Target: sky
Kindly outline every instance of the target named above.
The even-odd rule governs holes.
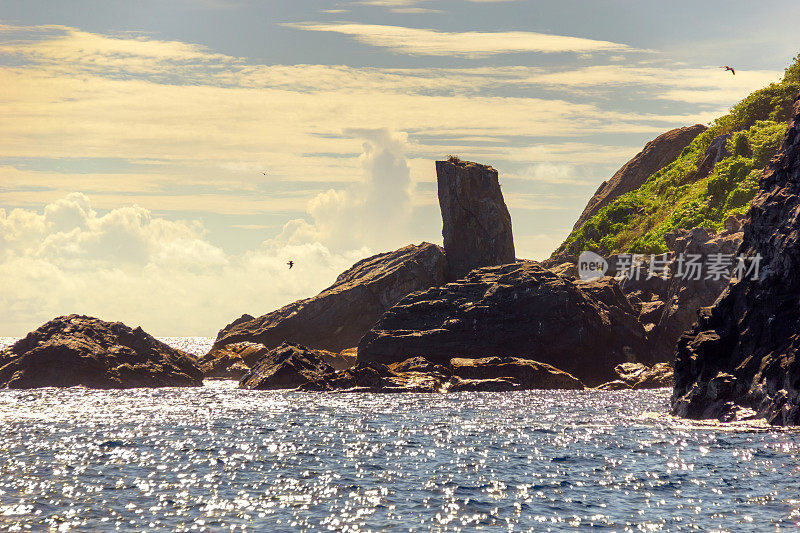
[[[713,121],[751,91],[777,80],[800,48],[795,36],[800,4],[794,0],[723,0],[654,2],[642,0],[173,0],[103,1],[2,0],[0,16],[0,336],[21,336],[59,314],[81,313],[124,322],[160,336],[211,336],[242,313],[260,315],[319,292],[359,258],[423,241],[442,243],[434,161],[452,155],[496,167],[512,219],[518,258],[545,259],[566,236],[594,190],[651,139],[672,128]],[[734,65],[736,76],[719,68]]]

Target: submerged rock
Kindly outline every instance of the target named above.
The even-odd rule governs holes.
[[[195,360],[184,352],[174,349],[150,336],[139,327],[132,329],[120,322],[107,322],[91,317],[74,314],[53,319],[0,353],[0,388],[25,389],[25,388],[82,386],[101,389],[180,386],[201,386],[203,375]]]
[[[447,161],[437,161],[436,166],[439,202],[443,220],[443,242],[452,280],[460,278],[475,268],[512,263],[516,260],[510,216],[500,189],[497,171],[489,166],[451,159]]]
[[[271,350],[257,361],[249,372],[243,376],[240,382],[239,388],[259,390],[294,389],[325,374],[334,372],[334,368],[325,362],[320,352],[297,344],[283,343],[278,347]]]
[[[477,269],[461,280],[409,295],[388,311],[363,338],[358,347],[358,362],[394,363],[419,355],[435,363],[445,363],[456,357],[480,359],[489,356],[519,357],[546,363],[569,373],[590,385],[597,385],[615,377],[613,367],[622,362],[651,362],[644,347],[645,333],[615,280],[607,278],[591,283],[576,283],[559,276],[532,262]]]
[[[744,275],[732,282],[713,306],[703,309],[698,322],[679,342],[675,362],[675,384],[672,400],[672,414],[689,418],[731,420],[755,415],[766,418],[771,424],[800,425],[800,334],[800,307],[797,302],[800,291],[800,156],[800,100],[795,100],[792,119],[780,150],[760,178],[760,191],[748,211],[740,253],[761,258],[759,276]]]
[[[442,284],[445,280],[447,268],[443,250],[434,244],[423,243],[419,245],[410,245],[395,251],[376,255],[360,261],[339,276],[334,284],[316,296],[295,302],[275,311],[257,318],[241,318],[221,330],[212,348],[214,352],[230,344],[246,341],[261,344],[271,349],[287,341],[305,346],[337,352],[356,346],[364,333],[375,324],[383,313],[403,297],[411,292]]]

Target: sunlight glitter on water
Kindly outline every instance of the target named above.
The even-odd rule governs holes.
[[[79,388],[0,392],[0,529],[145,530],[235,530],[280,531],[310,530],[381,531],[389,528],[415,531],[492,529],[545,531],[592,527],[609,530],[714,529],[751,532],[755,526],[795,529],[800,518],[800,502],[796,495],[800,456],[795,432],[762,428],[729,430],[680,422],[665,416],[670,391],[535,391],[511,393],[463,393],[448,395],[373,395],[243,391],[230,381],[210,381],[204,388],[95,391]]]

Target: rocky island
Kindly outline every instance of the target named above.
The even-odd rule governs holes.
[[[95,318],[73,314],[53,319],[0,353],[0,388],[22,389],[44,387],[68,387],[79,386],[102,389],[116,389],[150,387],[181,387],[202,385],[203,373],[192,357],[157,340],[139,328],[132,329],[119,322],[105,322]]]

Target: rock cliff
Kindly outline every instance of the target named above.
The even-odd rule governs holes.
[[[221,330],[209,355],[213,360],[214,352],[229,344],[247,341],[261,344],[271,349],[286,341],[336,352],[356,346],[364,333],[374,325],[385,311],[409,293],[444,283],[447,273],[445,257],[440,247],[429,243],[417,245],[410,245],[395,251],[376,255],[360,261],[339,276],[334,284],[316,296],[295,302],[275,311],[257,318],[243,317]]]
[[[759,276],[743,275],[731,283],[714,305],[703,310],[696,326],[680,339],[675,361],[675,386],[672,399],[673,414],[690,418],[714,418],[729,420],[760,416],[773,424],[800,425],[800,371],[798,356],[800,348],[800,307],[797,302],[800,291],[800,137],[800,100],[795,99],[793,117],[780,149],[760,178],[758,194],[750,207],[739,252],[752,257],[761,256]]]
[[[583,223],[616,198],[626,193],[637,189],[654,173],[676,159],[683,149],[687,147],[698,135],[707,129],[704,125],[698,124],[693,126],[680,128],[669,131],[648,142],[642,150],[622,167],[607,181],[603,182],[588,203],[579,217],[573,229],[578,229]]]
[[[82,386],[101,389],[180,386],[201,386],[203,375],[193,358],[187,354],[172,348],[150,336],[140,328],[132,329],[119,322],[109,323],[95,318],[73,314],[53,319],[0,353],[0,388],[24,389],[29,388]]]
[[[510,215],[500,189],[497,171],[489,166],[452,159],[447,161],[437,161],[436,166],[439,202],[443,220],[443,243],[452,279],[459,279],[475,268],[512,263],[516,261]]]
[[[651,362],[645,348],[645,332],[615,280],[608,278],[588,283],[574,282],[550,272],[533,261],[473,270],[465,278],[446,285],[410,294],[387,312],[359,343],[358,362],[394,363],[419,355],[435,363],[444,363],[455,357],[468,358],[484,358],[490,356],[510,356],[543,362],[570,373],[591,387],[615,378],[614,367],[623,362]]]

